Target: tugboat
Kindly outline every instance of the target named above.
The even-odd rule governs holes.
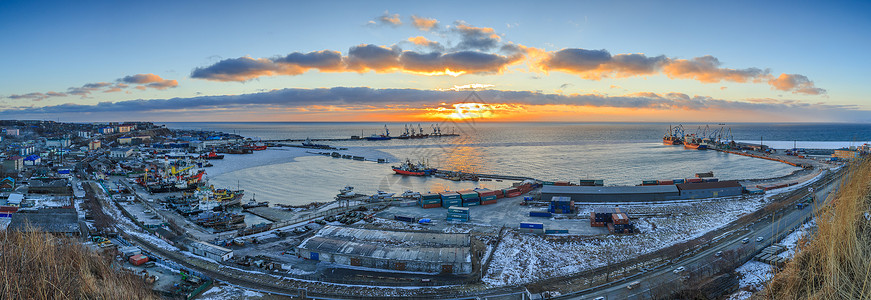
[[[257,202],[252,195],[252,199],[247,203],[242,205],[242,208],[245,209],[253,208],[258,207],[268,207],[269,202],[267,201],[261,202]]]
[[[396,174],[410,176],[428,176],[433,174],[438,169],[428,167],[423,163],[419,162],[416,164],[412,164],[409,159],[405,159],[407,161],[398,166],[392,166],[392,169]]]
[[[694,134],[690,135],[686,135],[684,139],[684,147],[687,149],[706,150],[708,146],[701,138],[699,138]]]
[[[331,149],[334,148],[328,145],[320,144],[313,143],[311,139],[308,136],[305,141],[301,145],[306,148],[321,149]]]

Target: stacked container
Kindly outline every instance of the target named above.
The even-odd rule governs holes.
[[[658,180],[657,183],[659,185],[673,185],[675,184],[674,181],[670,180]]]
[[[481,201],[478,195],[478,193],[473,190],[463,190],[465,191],[461,191],[457,192],[461,195],[462,202],[462,206],[466,207],[469,206],[476,206],[481,204]]]
[[[511,187],[513,188],[504,189],[502,190],[503,192],[504,197],[508,198],[513,197],[517,197],[521,195],[521,193],[519,189],[517,188]]]
[[[703,178],[704,182],[717,182],[719,181],[718,178]]]
[[[523,233],[544,234],[545,232],[543,223],[527,222],[521,222],[520,225],[519,230],[522,234]]]
[[[644,186],[654,185],[658,185],[659,184],[657,180],[643,180],[641,185]]]
[[[497,202],[497,193],[488,189],[477,189],[474,191],[476,191],[481,201],[481,205],[485,205],[494,204]]]
[[[421,194],[421,199],[420,197],[419,203],[422,208],[435,208],[440,207],[442,206],[442,202],[441,197],[439,194],[429,193],[425,193],[427,194]]]
[[[394,221],[395,220],[414,223],[417,222],[417,218],[413,217],[403,216],[395,215],[394,217]]]
[[[672,180],[673,184],[680,184],[684,183],[684,179],[676,179]]]
[[[447,217],[447,221],[468,222],[470,218],[470,209],[466,207],[454,206],[448,207]]]
[[[628,214],[624,212],[619,208],[604,208],[602,209],[597,209],[593,212],[590,213],[591,223],[591,227],[607,227],[610,233],[616,233],[620,234],[625,233],[634,233],[634,225],[630,220]]]
[[[459,193],[455,192],[444,192],[440,194],[442,202],[442,207],[461,206],[462,206],[462,201],[461,196]]]
[[[496,196],[497,200],[498,199],[504,198],[504,195],[503,190],[495,190],[494,192]]]
[[[570,197],[566,197],[554,196],[551,200],[549,207],[549,211],[552,213],[563,214],[571,214],[574,210],[574,201]]]
[[[686,181],[684,182],[689,183],[699,183],[704,182],[704,180],[700,178],[688,178],[684,180]]]
[[[605,219],[598,216],[600,215],[595,212],[590,212],[590,223],[591,227],[604,227],[606,223],[605,224]]]
[[[568,186],[570,185],[568,181],[557,181],[552,183],[554,184],[552,185],[557,186]]]

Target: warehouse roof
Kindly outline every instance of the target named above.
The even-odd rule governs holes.
[[[677,186],[672,185],[633,186],[563,186],[543,185],[541,192],[543,194],[640,194],[663,193],[679,193]]]
[[[24,212],[20,211],[12,215],[12,219],[8,229],[24,231],[28,228],[28,224],[36,230],[52,233],[79,233],[78,215],[74,208],[44,208],[34,212]]]
[[[315,236],[306,240],[299,245],[299,248],[319,252],[324,252],[402,261],[421,261],[455,263],[471,263],[470,247],[463,247],[419,247],[412,245],[408,247],[403,247],[387,246],[378,242],[364,241],[358,242],[331,237]]]
[[[416,244],[420,246],[431,246],[435,247],[456,246],[463,246],[468,247],[470,244],[470,235],[466,233],[442,233],[393,231],[366,229],[332,226],[326,226],[317,233],[317,236],[347,240],[358,240],[393,245]]]
[[[676,184],[677,188],[681,190],[692,190],[713,189],[728,188],[743,187],[737,180],[732,180],[730,181],[709,182],[699,183],[692,183]]]

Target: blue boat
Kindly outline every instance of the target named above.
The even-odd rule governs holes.
[[[374,134],[371,135],[371,136],[364,138],[367,140],[389,140],[393,138],[391,137],[390,137],[388,128],[387,127],[385,123],[385,134],[380,135]]]

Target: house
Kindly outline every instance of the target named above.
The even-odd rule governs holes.
[[[110,127],[102,127],[98,129],[98,132],[105,135],[106,134],[110,134],[114,133],[114,128]]]
[[[133,148],[114,148],[110,150],[110,152],[109,157],[114,158],[125,158],[131,156],[133,152]]]
[[[3,130],[7,136],[17,136],[20,134],[19,129],[9,128]]]
[[[88,143],[88,150],[95,150],[101,148],[101,141],[99,140],[93,140]]]
[[[210,259],[217,261],[227,261],[233,257],[233,250],[225,248],[219,246],[204,242],[200,241],[196,241],[189,244],[189,248],[192,254],[203,256]]]
[[[6,177],[2,179],[0,179],[0,191],[10,191],[14,190],[15,186],[15,181],[16,180],[11,177]]]
[[[92,133],[88,131],[79,131],[75,134],[79,137],[86,139],[88,139],[92,137]]]
[[[20,206],[24,199],[24,195],[19,193],[13,193],[11,194],[10,194],[7,200],[7,205],[10,206],[16,207],[20,207]]]
[[[118,126],[118,131],[116,132],[123,133],[124,133],[132,131],[134,128],[134,126],[132,125],[120,125],[122,126]]]
[[[123,145],[136,144],[140,144],[150,140],[152,138],[149,136],[136,136],[132,137],[121,137],[117,139],[118,144]]]
[[[42,160],[39,156],[34,154],[35,155],[30,155],[23,159],[23,162],[24,166],[37,166],[41,164]]]

